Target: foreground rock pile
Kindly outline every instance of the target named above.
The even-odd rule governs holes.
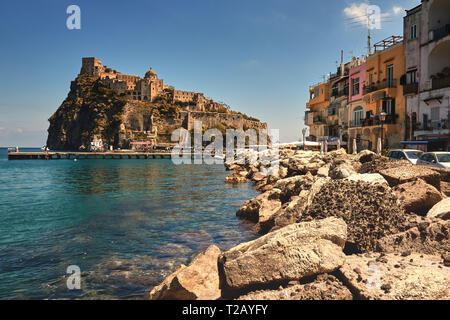
[[[442,187],[449,183],[450,171],[417,166],[401,161],[395,162],[366,150],[357,155],[347,155],[343,149],[323,155],[309,151],[282,150],[279,158],[272,163],[259,161],[249,165],[230,164],[226,167],[231,171],[225,183],[253,183],[262,194],[245,202],[235,215],[253,223],[261,237],[223,252],[213,245],[191,261],[191,265],[181,267],[150,292],[150,299],[262,299],[266,300],[321,299],[450,299],[450,276],[450,201]],[[270,164],[278,170],[267,170]]]

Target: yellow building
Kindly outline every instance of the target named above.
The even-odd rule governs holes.
[[[329,81],[323,83],[319,82],[316,86],[310,86],[310,99],[306,106],[307,110],[305,114],[305,123],[310,129],[309,136],[317,140],[323,137],[328,135],[326,128],[327,127],[326,123],[327,117],[328,107],[330,103],[329,85]]]
[[[367,149],[376,150],[378,138],[382,138],[384,148],[395,147],[401,147],[401,143],[405,138],[406,131],[405,124],[406,106],[400,79],[401,79],[405,72],[405,55],[402,37],[391,37],[380,42],[375,45],[375,53],[368,57],[366,63],[366,80],[363,86],[363,100],[362,107],[352,110],[351,119],[351,130],[349,130],[349,135],[350,141],[357,139],[359,149]]]

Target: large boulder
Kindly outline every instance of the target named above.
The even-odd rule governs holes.
[[[414,181],[401,184],[394,187],[393,190],[397,196],[406,212],[412,212],[418,214],[425,215],[432,207],[443,199],[443,197],[439,190],[431,185],[427,184],[423,179],[419,179]]]
[[[221,297],[221,293],[219,286],[219,281],[217,261],[220,254],[220,250],[216,245],[212,245],[205,251],[197,255],[187,267],[183,265],[172,274],[167,277],[161,284],[153,288],[150,294],[150,300],[215,300]]]
[[[281,190],[280,200],[284,203],[290,201],[292,196],[298,196],[302,190],[309,190],[316,179],[312,174],[305,174],[307,175],[302,175],[278,180],[274,185],[274,188]]]
[[[248,220],[257,223],[255,222],[263,221],[267,220],[270,216],[269,212],[278,210],[281,206],[281,202],[279,200],[281,192],[279,189],[273,189],[263,193],[254,198],[244,202],[240,209],[236,212],[236,216],[242,219]],[[276,206],[280,207],[275,210],[274,207]]]
[[[331,168],[329,172],[329,176],[333,179],[344,179],[356,174],[356,172],[351,164],[347,161],[343,162],[337,163],[332,164]]]
[[[304,284],[294,281],[289,282],[286,286],[281,286],[277,289],[273,289],[259,290],[248,293],[239,297],[238,300],[352,300],[353,296],[346,286],[334,276],[326,274],[318,275],[314,281]]]
[[[381,184],[373,184],[359,181],[339,180],[331,180],[322,186],[320,190],[314,197],[304,214],[300,216],[297,222],[325,218],[331,216],[341,217],[347,223],[348,229],[348,247],[357,252],[364,252],[373,250],[376,245],[376,240],[390,234],[401,232],[405,229],[406,216],[399,204],[396,196],[388,186]]]
[[[352,255],[346,257],[346,263],[342,266],[338,272],[342,280],[359,299],[384,300],[447,300],[450,298],[450,267],[445,267],[443,259],[439,256],[418,254],[404,255],[371,253],[363,255]]]
[[[380,251],[388,253],[392,252],[401,253],[406,253],[410,252],[439,255],[450,252],[450,221],[446,221],[437,219],[434,221],[427,221],[423,220],[418,222],[417,225],[403,232],[391,235],[389,235],[378,240],[377,245],[377,251]]]
[[[219,259],[219,267],[222,291],[230,292],[294,280],[298,280],[305,277],[334,271],[344,263],[345,256],[342,251],[347,237],[347,229],[344,221],[335,217],[326,219],[290,225],[286,227],[267,234],[253,241],[241,244],[222,254]]]
[[[225,178],[224,181],[225,183],[234,184],[240,184],[248,182],[247,176],[248,174],[248,172],[243,170],[241,171],[232,171],[232,173]]]
[[[382,184],[388,186],[389,186],[387,182],[384,178],[384,177],[377,173],[372,173],[374,174],[355,174],[350,176],[345,180],[367,182],[373,184]]]
[[[450,218],[450,198],[447,198],[443,200],[434,205],[427,213],[427,217],[432,218],[440,218],[445,220],[449,220]]]
[[[420,179],[424,180],[428,184],[433,185],[436,189],[440,190],[440,174],[434,170],[418,165],[407,164],[401,166],[383,170],[379,172],[387,181],[391,187]]]
[[[328,179],[322,178],[318,178],[312,185],[309,190],[302,190],[298,196],[292,198],[291,202],[288,203],[274,215],[272,217],[267,223],[267,227],[272,228],[271,231],[278,229],[297,222],[312,202],[316,194],[319,192],[323,185],[327,183]]]

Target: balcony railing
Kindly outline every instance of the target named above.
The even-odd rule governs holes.
[[[446,77],[432,79],[432,89],[434,90],[443,88],[450,87],[450,76],[446,76]]]
[[[366,118],[358,120],[352,120],[351,123],[351,127],[363,127],[376,126],[380,126],[382,123],[378,116],[373,117],[375,118]],[[385,120],[382,124],[394,124],[398,121],[395,120],[398,118],[398,114],[390,114],[388,115],[387,115]]]
[[[412,84],[407,84],[403,86],[403,93],[404,95],[409,94],[417,94],[418,92],[418,83],[410,83]]]
[[[443,27],[436,29],[432,30],[430,33],[430,40],[432,41],[436,41],[450,34],[450,24],[448,24]]]
[[[348,96],[349,92],[349,88],[345,88],[341,90],[339,90],[333,89],[332,92],[331,96],[337,98],[344,96]]]
[[[397,79],[392,79],[390,80],[384,80],[378,83],[369,84],[368,86],[364,86],[363,89],[363,95],[369,94],[369,93],[384,89],[389,88],[396,88],[397,86]]]

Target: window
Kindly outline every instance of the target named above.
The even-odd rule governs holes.
[[[392,88],[394,86],[394,82],[393,78],[394,74],[394,66],[395,65],[391,64],[387,66],[386,74],[387,80],[387,86],[388,88]]]
[[[432,122],[436,122],[440,121],[440,112],[439,107],[433,107],[435,108],[431,108],[431,118]]]
[[[359,106],[360,107],[355,108],[353,112],[353,122],[355,126],[360,126],[362,122],[363,116],[363,108]]]
[[[395,99],[391,99],[387,100],[385,100],[383,101],[382,110],[380,110],[384,112],[388,115],[391,115],[395,113]]]
[[[417,25],[412,25],[410,28],[410,39],[413,40],[417,38]]]
[[[369,76],[369,86],[372,86],[374,83],[374,75],[372,72]]]
[[[414,84],[418,83],[417,80],[417,70],[415,70],[407,72],[407,84]]]
[[[319,95],[319,88],[316,88],[315,91],[315,97],[318,97]]]
[[[352,96],[357,95],[360,93],[360,78],[358,77],[356,78],[354,78],[352,82]]]

